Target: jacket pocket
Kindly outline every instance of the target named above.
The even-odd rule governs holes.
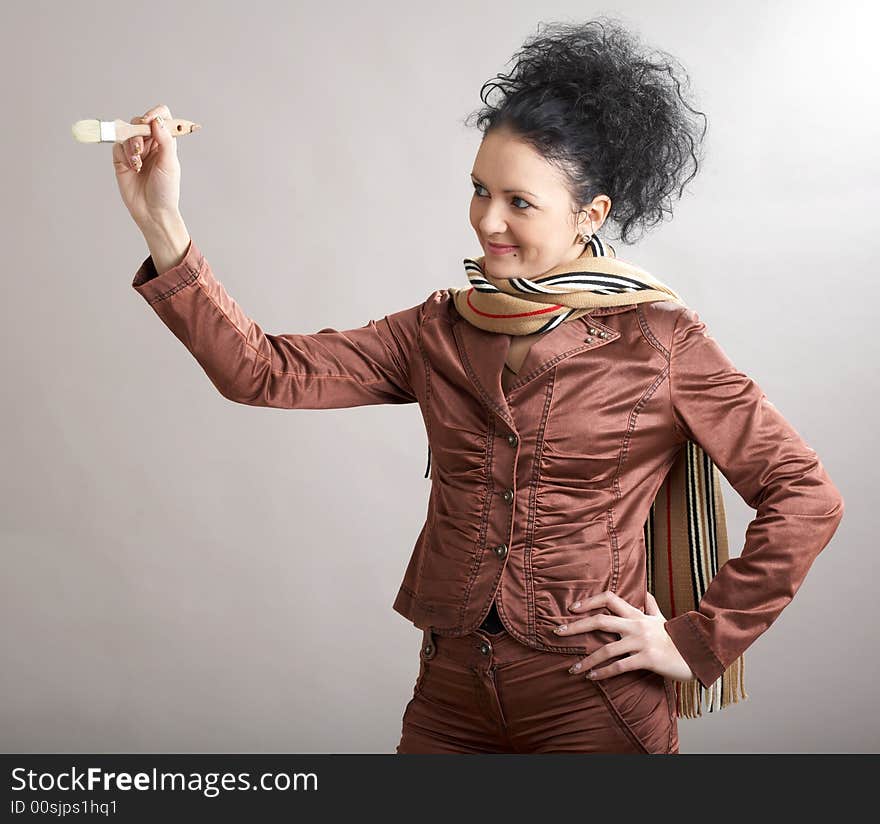
[[[666,754],[672,751],[674,736],[674,686],[671,680],[652,670],[640,668],[595,681],[586,677],[601,694],[612,719],[633,744],[637,751],[646,754]]]

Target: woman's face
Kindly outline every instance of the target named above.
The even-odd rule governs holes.
[[[606,195],[599,195],[577,215],[572,213],[573,203],[562,181],[561,172],[545,160],[530,146],[502,129],[488,131],[482,141],[473,166],[472,179],[474,190],[470,206],[470,221],[485,254],[484,266],[487,273],[496,278],[535,277],[560,264],[574,260],[585,251],[579,233],[598,231],[610,209],[611,201]],[[505,254],[492,252],[490,242],[517,247]]]

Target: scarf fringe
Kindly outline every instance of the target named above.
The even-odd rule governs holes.
[[[696,679],[675,682],[677,716],[683,718],[694,718],[702,716],[703,693],[708,694],[707,712],[711,712],[722,709],[732,703],[738,703],[749,698],[744,685],[744,656],[741,655],[726,669],[722,675],[708,690]]]

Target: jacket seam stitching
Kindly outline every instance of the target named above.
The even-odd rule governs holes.
[[[608,711],[623,734],[630,739],[640,753],[650,754],[650,752],[648,748],[623,716],[621,712],[608,693],[606,686],[596,681],[592,681],[593,685],[599,690],[600,694],[606,705]]]
[[[667,711],[670,722],[666,748],[667,753],[671,753],[676,729],[676,722],[675,718],[676,708],[676,699],[674,682],[670,679],[664,677],[664,681],[667,697]]]
[[[470,601],[473,585],[478,575],[486,549],[485,544],[489,518],[489,514],[492,504],[492,493],[494,486],[494,480],[486,473],[486,485],[482,508],[479,531],[477,536],[474,557],[459,612],[459,627],[463,626]],[[493,452],[495,425],[494,418],[490,418],[487,425],[484,456],[484,468],[489,466]],[[499,567],[495,577],[497,583],[502,567]]]
[[[537,610],[532,560],[533,556],[538,490],[541,474],[546,428],[549,417],[556,377],[556,368],[554,367],[545,390],[545,400],[541,421],[536,434],[535,450],[533,459],[534,463],[530,485],[529,502],[524,550],[527,554],[524,560],[524,569],[526,577],[527,611],[527,629],[530,637],[536,637],[537,633],[536,614]]]
[[[594,344],[582,344],[558,354],[549,360],[542,363],[531,371],[515,382],[509,384],[508,394],[520,388],[550,368],[554,366],[561,360],[584,349],[597,348]],[[604,341],[599,345],[604,345],[611,341]]]
[[[415,399],[416,395],[412,386],[411,365],[412,354],[410,350],[406,355],[405,361],[401,362],[398,355],[393,350],[386,342],[381,333],[377,331],[376,334],[397,369],[402,373],[406,380],[406,384],[403,388]],[[389,333],[394,340],[396,345],[400,348],[400,343],[397,337],[386,314],[383,319],[388,327]],[[385,378],[385,380],[397,386],[397,381]],[[417,335],[420,331],[421,327],[421,318],[417,326]],[[375,319],[369,322],[378,329]]]
[[[673,384],[673,371],[672,367],[673,363],[675,343],[675,339],[678,323],[681,317],[681,313],[676,316],[670,343],[669,368],[669,389],[671,416],[674,429],[679,435],[689,441],[688,436],[680,427],[676,419]]]
[[[270,373],[274,376],[286,376],[307,377],[313,379],[346,379],[354,381],[360,385],[371,385],[379,383],[388,383],[389,379],[385,376],[374,380],[363,380],[351,375],[339,374],[324,375],[309,372],[279,371],[272,368],[272,358],[264,354],[251,344],[243,333],[224,310],[211,296],[200,281],[196,280],[198,287],[226,321],[239,336],[246,348],[252,351],[256,357],[260,358],[269,365]],[[383,346],[387,347],[383,341]]]
[[[432,424],[431,419],[431,388],[430,363],[423,344],[423,329],[425,320],[418,325],[417,338],[417,343],[422,360],[425,376],[425,422],[429,446],[431,445]],[[433,468],[431,473],[433,476]]]
[[[484,390],[480,382],[476,377],[472,365],[463,348],[461,348],[460,353],[465,370],[468,376],[486,405],[495,412],[507,422],[511,422],[508,413],[495,402]]]
[[[629,425],[620,445],[618,457],[618,467],[612,482],[615,498],[608,511],[609,529],[611,534],[613,558],[612,565],[612,578],[609,587],[612,592],[616,592],[617,581],[619,572],[619,548],[618,537],[613,516],[614,504],[622,499],[620,480],[623,466],[625,462],[632,433],[635,429],[641,410],[656,391],[658,387],[663,381],[669,369],[668,362],[666,367],[660,372],[649,387],[643,392],[642,396],[631,411]]]
[[[664,357],[668,361],[670,357],[670,352],[666,348],[659,340],[652,329],[641,305],[637,305],[637,315],[640,329],[647,341],[657,349]]]
[[[619,335],[617,330],[589,316],[592,324],[611,335],[607,338],[601,338],[591,343],[582,343],[558,354],[549,360],[538,365],[530,372],[520,377],[509,385],[507,392],[508,395],[517,390],[550,368],[556,366],[559,361],[585,350],[595,350],[611,343],[618,339]],[[589,327],[590,323],[585,323],[584,327]]]
[[[176,284],[165,291],[156,295],[148,301],[149,305],[165,300],[193,283],[198,281],[200,275],[204,267],[205,257],[201,256],[198,261],[197,268],[193,269],[188,263],[184,264],[186,270],[188,274],[184,280]]]
[[[691,617],[685,613],[684,615],[686,624],[691,632],[698,640],[702,647],[706,650],[718,667],[724,670],[725,668],[723,664],[714,651],[693,623]]]

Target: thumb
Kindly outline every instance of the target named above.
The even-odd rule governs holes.
[[[167,121],[160,114],[150,120],[151,131],[151,135],[156,142],[158,158],[160,162],[164,159],[167,159],[170,154],[177,155],[177,141],[172,137],[167,125]]]

